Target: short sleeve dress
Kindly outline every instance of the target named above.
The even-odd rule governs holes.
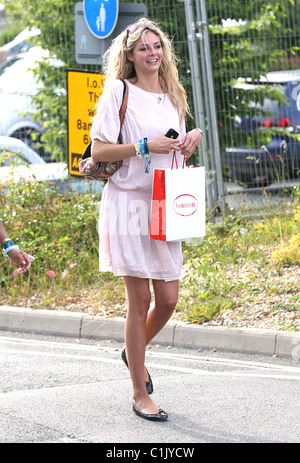
[[[173,152],[166,154],[151,153],[151,165],[149,174],[145,172],[145,160],[135,156],[124,160],[120,169],[110,177],[105,186],[102,194],[98,226],[100,242],[99,249],[99,270],[105,272],[109,271],[118,276],[129,276],[170,281],[179,279],[183,260],[181,242],[167,242],[150,239],[149,233],[150,228],[151,199],[154,168],[171,168]],[[127,108],[121,134],[123,144],[136,143],[142,138],[147,137],[149,141],[160,133],[166,133],[168,129],[173,128],[179,133],[179,139],[182,140],[185,134],[185,123],[180,121],[177,109],[173,105],[167,94],[163,95],[160,102],[157,94],[150,93],[139,88],[127,81],[129,89]],[[121,80],[116,80],[102,94],[98,110],[91,129],[91,139],[98,139],[107,143],[117,143],[119,132],[119,109],[121,105],[123,90],[123,84]],[[176,153],[178,164],[183,161],[181,153]]]

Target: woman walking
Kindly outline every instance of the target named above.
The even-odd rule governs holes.
[[[122,166],[109,179],[103,191],[99,221],[100,247],[100,271],[109,271],[124,278],[127,295],[128,309],[125,328],[125,348],[122,353],[122,357],[130,372],[133,388],[133,411],[144,419],[163,421],[169,416],[149,397],[153,390],[152,378],[144,365],[146,346],[163,327],[172,315],[178,299],[178,284],[182,263],[181,243],[156,241],[149,238],[152,184],[154,168],[171,168],[172,156],[175,149],[178,163],[191,156],[202,137],[201,129],[194,129],[186,134],[184,117],[188,109],[186,94],[179,81],[175,58],[170,41],[157,24],[143,18],[123,31],[112,43],[103,58],[103,73],[107,76],[91,131],[92,147],[92,157],[95,162],[123,160]],[[121,133],[122,145],[117,142],[120,128],[119,115],[123,92],[123,82],[119,79],[125,79],[129,90],[127,108]],[[151,299],[149,281],[152,280],[155,306],[149,310]],[[171,127],[180,135],[175,139],[164,136]]]

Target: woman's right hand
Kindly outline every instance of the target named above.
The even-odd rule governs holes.
[[[26,253],[21,250],[17,249],[13,249],[7,253],[8,257],[16,263],[19,267],[18,269],[18,273],[23,273],[27,271],[31,266],[31,261],[29,257]]]
[[[180,151],[180,149],[178,145],[179,143],[179,139],[175,139],[175,140],[167,137],[162,133],[152,139],[147,141],[147,144],[149,152],[152,153],[167,154],[172,150]]]

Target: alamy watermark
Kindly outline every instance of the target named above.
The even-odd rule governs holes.
[[[110,236],[131,236],[135,237],[140,236],[148,236],[150,240],[150,226],[152,236],[164,235],[166,232],[166,217],[165,213],[166,205],[166,199],[150,201],[140,198],[132,198],[130,193],[124,191],[118,193],[118,196],[112,200],[106,200],[101,209],[101,202],[97,203],[98,220],[96,227],[99,235],[102,226],[108,226]],[[189,195],[181,195],[182,197],[177,197],[174,201],[173,205],[169,206],[173,209],[175,213],[182,217],[192,215],[198,205],[196,198]],[[202,242],[204,238],[197,238],[189,239],[184,242],[191,246],[199,246]]]

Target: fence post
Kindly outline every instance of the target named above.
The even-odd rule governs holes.
[[[212,166],[215,170],[216,174],[216,182],[214,182],[215,190],[217,194],[216,198],[219,202],[223,217],[225,207],[224,192],[222,169],[221,163],[219,139],[217,118],[212,67],[211,60],[209,34],[209,29],[207,20],[206,5],[206,0],[197,0],[196,4],[197,18],[196,27],[202,30],[202,34],[197,34],[196,36],[203,40],[203,58],[201,52],[202,61],[203,79],[205,87],[207,90],[207,97],[205,100],[207,108],[208,125],[211,136],[211,156]]]
[[[187,31],[187,35],[192,81],[192,87],[194,110],[194,114],[196,122],[196,126],[202,128],[204,132],[201,145],[198,149],[200,166],[204,164],[206,172],[206,180],[208,177],[208,173],[210,169],[208,157],[207,135],[205,117],[203,108],[202,91],[200,77],[200,73],[198,55],[196,40],[195,25],[194,20],[192,0],[185,0],[185,11]],[[206,182],[207,200],[209,210],[212,210],[213,204],[211,190],[209,182]]]
[[[207,185],[207,197],[208,207],[211,212],[215,209],[215,204],[218,203],[222,217],[224,212],[225,205],[219,143],[214,92],[207,21],[206,14],[205,0],[201,0],[201,5],[197,0],[196,5],[197,23],[194,22],[193,4],[192,0],[185,0],[185,9],[189,52],[190,58],[193,96],[196,124],[206,130],[204,132],[201,146],[206,173]],[[202,79],[201,83],[200,77],[199,54],[201,58]],[[203,92],[202,85],[204,86],[205,111],[202,96]],[[197,39],[199,42],[200,52],[198,52]],[[200,164],[202,158],[199,156]]]

